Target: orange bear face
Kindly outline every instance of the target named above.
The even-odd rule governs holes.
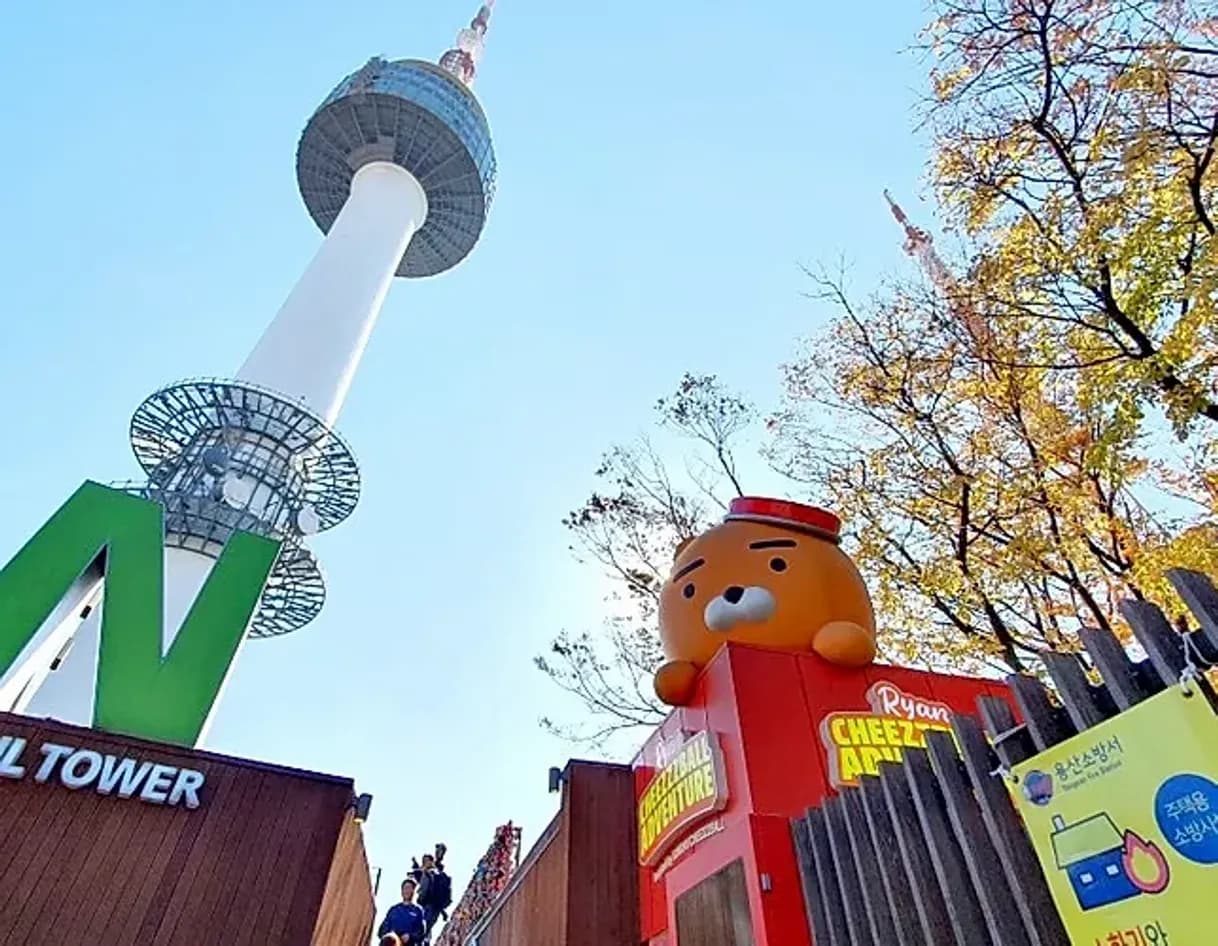
[[[817,651],[837,663],[860,665],[874,658],[874,616],[867,590],[854,564],[836,544],[837,518],[822,510],[780,501],[745,499],[735,501],[727,520],[679,548],[670,577],[661,591],[659,618],[662,643],[668,659],[701,669],[726,640],[797,652]],[[679,694],[665,693],[657,676],[657,690],[667,703]]]

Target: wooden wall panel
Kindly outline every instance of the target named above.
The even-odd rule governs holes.
[[[355,820],[353,812],[348,814],[342,827],[313,938],[313,946],[366,946],[371,937],[375,919],[375,905],[369,886],[369,870],[361,825]]]
[[[159,946],[198,942],[201,936],[231,945],[311,943],[334,861],[344,873],[322,919],[340,930],[362,925],[371,909],[370,883],[360,841],[357,852],[348,826],[353,787],[350,781],[0,713],[0,735],[28,739],[26,762],[38,762],[38,746],[47,741],[202,771],[206,777],[199,809],[170,808],[102,795],[88,788],[72,791],[57,782],[36,783],[32,770],[21,780],[0,779],[0,942],[44,946],[71,941]],[[337,946],[367,942],[352,938],[327,941]]]
[[[574,761],[566,769],[561,810],[523,862],[511,884],[469,941],[480,946],[634,946],[638,942],[639,916],[634,778],[631,767]]]
[[[639,933],[639,903],[636,872],[638,863],[637,842],[638,834],[635,806],[633,772],[629,766],[583,763],[569,768],[569,790],[566,808],[570,815],[569,893],[567,943],[582,946],[626,946],[637,941]]]
[[[743,862],[736,860],[678,897],[675,906],[680,946],[754,946],[753,930]]]

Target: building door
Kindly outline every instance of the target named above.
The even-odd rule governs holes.
[[[676,905],[677,946],[755,946],[743,861],[738,859],[678,897]]]

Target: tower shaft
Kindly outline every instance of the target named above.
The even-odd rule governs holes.
[[[423,226],[428,212],[424,189],[410,172],[391,162],[375,161],[361,167],[352,178],[350,194],[313,259],[237,375],[238,380],[257,384],[303,404],[330,425],[335,424],[399,263],[414,233]]]
[[[354,457],[334,427],[394,277],[429,277],[453,268],[466,257],[480,238],[495,191],[496,165],[489,125],[471,87],[494,0],[488,0],[440,63],[374,58],[341,81],[310,117],[297,147],[296,176],[307,209],[327,237],[234,379],[191,379],[162,388],[145,399],[131,419],[131,444],[147,479],[122,488],[163,506],[165,539],[163,652],[170,650],[187,613],[229,539],[237,532],[266,536],[281,544],[246,634],[267,639],[296,631],[317,617],[326,596],[323,575],[305,540],[344,521],[359,500],[359,471]],[[45,625],[18,669],[0,679],[0,710],[17,708],[83,725],[92,723],[105,575],[90,575]]]

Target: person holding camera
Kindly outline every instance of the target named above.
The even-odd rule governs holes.
[[[427,880],[426,888],[418,900],[424,911],[426,934],[428,943],[434,927],[440,918],[447,920],[448,916],[447,911],[452,902],[452,894],[451,879],[444,869],[443,858],[446,848],[442,845],[437,845],[435,858],[428,856],[424,858],[424,866],[429,860],[432,866],[429,872],[425,873]]]
[[[444,870],[443,859],[447,850],[446,845],[440,843],[435,846],[435,853],[423,855],[421,864],[417,859],[412,859],[412,869],[409,876],[416,881],[418,893],[417,902],[424,912],[425,922],[425,944],[430,943],[431,934],[437,922],[442,918],[448,920],[447,910],[452,901],[451,879]]]

